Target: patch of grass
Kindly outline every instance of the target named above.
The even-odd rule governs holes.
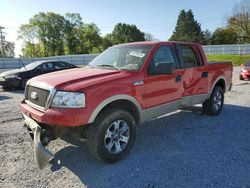
[[[240,66],[242,64],[247,63],[245,62],[250,61],[250,55],[238,55],[222,54],[209,54],[211,55],[207,55],[208,62],[209,61],[231,61],[233,64],[233,66]]]

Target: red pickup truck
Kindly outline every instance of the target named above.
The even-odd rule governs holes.
[[[34,153],[36,162],[41,169],[53,157],[52,153],[45,147],[50,141],[68,134],[87,139],[87,145],[91,154],[97,158],[109,163],[115,162],[126,156],[134,144],[136,136],[136,126],[142,123],[183,107],[202,103],[204,112],[211,115],[217,115],[222,111],[224,100],[224,93],[230,90],[232,85],[232,64],[227,62],[208,63],[202,47],[198,44],[181,42],[139,42],[114,46],[108,49],[95,58],[87,67],[56,72],[36,77],[28,81],[25,90],[25,98],[20,105],[25,124],[34,138]]]

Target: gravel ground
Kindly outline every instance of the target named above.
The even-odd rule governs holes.
[[[23,97],[23,91],[7,92],[0,92],[0,187],[97,187],[144,187],[148,188],[165,187],[245,187],[250,188],[250,81],[238,81],[238,75],[239,67],[234,70],[234,86],[232,92],[228,93],[225,98],[225,105],[222,114],[216,117],[212,117],[205,115],[200,115],[201,107],[197,106],[169,114],[162,118],[142,125],[137,129],[137,140],[135,145],[131,152],[126,159],[115,164],[109,165],[96,160],[88,153],[86,143],[81,146],[73,145],[61,140],[53,141],[50,145],[50,149],[55,153],[55,157],[43,170],[39,170],[35,165],[33,159],[32,146],[32,142],[26,130],[23,126],[20,113],[18,108],[18,104]]]

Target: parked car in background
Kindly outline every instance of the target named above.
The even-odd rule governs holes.
[[[246,63],[241,65],[241,69],[239,78],[241,79],[239,80],[245,80],[245,79],[249,80],[250,78],[250,61],[249,61]]]
[[[1,84],[3,88],[25,88],[26,83],[30,78],[47,73],[67,69],[76,68],[78,67],[74,65],[67,62],[61,61],[36,61],[25,66],[20,69],[13,70],[4,72],[0,74],[0,86]]]

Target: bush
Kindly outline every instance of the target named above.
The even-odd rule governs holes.
[[[207,55],[208,62],[209,61],[231,61],[233,64],[233,66],[240,66],[242,64],[247,63],[245,62],[250,61],[250,55],[239,55],[223,54],[209,54],[211,55]]]

